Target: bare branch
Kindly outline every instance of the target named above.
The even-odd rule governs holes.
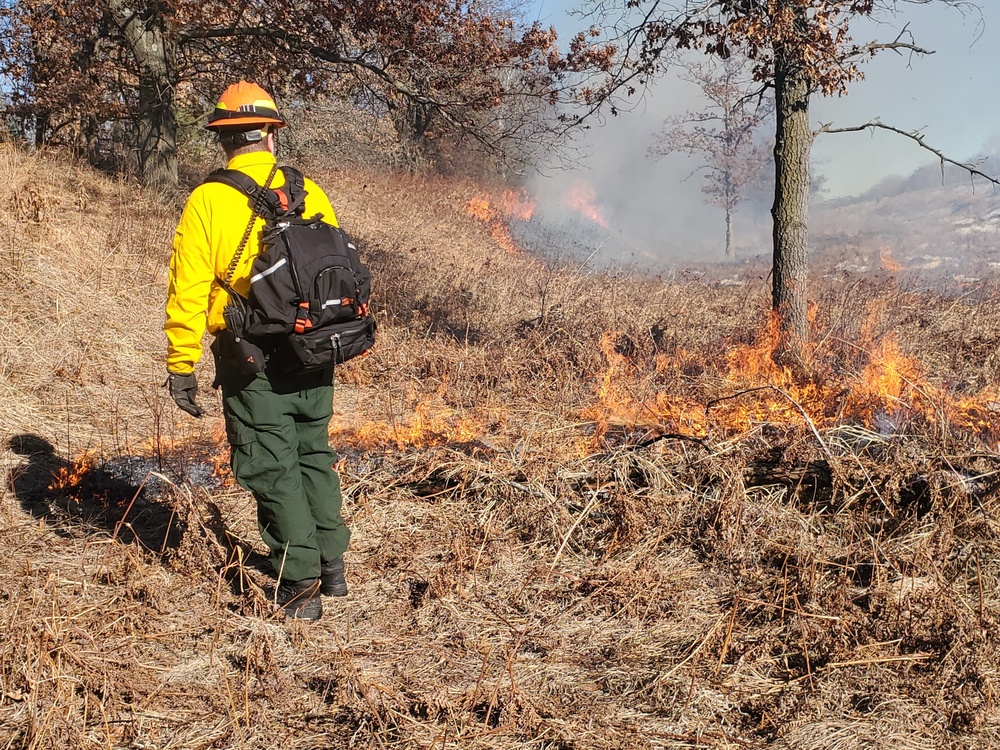
[[[833,128],[828,124],[824,124],[816,131],[816,135],[823,133],[848,133],[879,129],[895,133],[903,136],[912,140],[922,148],[934,154],[940,161],[943,169],[945,164],[951,164],[965,170],[973,177],[978,176],[1000,187],[1000,178],[994,177],[983,172],[975,164],[960,162],[950,158],[941,151],[928,144],[920,133],[915,131],[908,131],[874,120],[861,125],[842,128]]]
[[[317,45],[285,29],[273,27],[232,27],[195,29],[181,35],[181,41],[189,41],[218,38],[261,37],[284,43],[290,51],[305,54],[329,64],[342,65],[364,70],[374,75],[390,88],[414,103],[425,106],[457,130],[474,139],[489,153],[502,154],[503,149],[492,136],[473,126],[465,119],[454,115],[451,110],[453,106],[474,103],[467,100],[456,102],[448,101],[421,90],[391,73],[386,67],[373,62],[364,54],[347,54],[327,46]]]
[[[387,73],[385,69],[366,60],[361,56],[349,56],[328,48],[312,44],[298,36],[280,28],[243,27],[245,28],[219,28],[199,29],[183,34],[180,38],[182,42],[198,39],[245,37],[262,37],[283,42],[296,51],[302,52],[328,63],[343,64],[364,68],[382,79],[398,92],[419,102],[432,105],[438,103]]]
[[[909,30],[909,24],[906,24],[897,36],[892,42],[870,42],[853,49],[844,59],[873,56],[881,51],[888,50],[894,51],[901,55],[904,51],[908,51],[911,55],[931,55],[935,52],[919,46],[914,43],[912,34]],[[904,37],[908,37],[909,41],[903,41]]]

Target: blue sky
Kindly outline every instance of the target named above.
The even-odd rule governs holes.
[[[1000,1],[982,0],[982,16],[967,16],[938,2],[916,5],[899,0],[900,15],[881,24],[866,22],[853,27],[855,41],[892,41],[907,24],[917,45],[936,51],[933,55],[913,59],[886,52],[865,67],[866,79],[852,85],[846,97],[813,97],[811,113],[814,128],[825,122],[838,127],[860,125],[874,118],[907,131],[920,131],[928,144],[961,161],[986,151],[1000,153]],[[701,109],[705,103],[698,88],[667,74],[638,99],[632,112],[608,118],[576,137],[574,163],[571,169],[543,168],[530,187],[544,206],[557,206],[572,186],[583,179],[593,188],[599,206],[612,228],[629,241],[617,242],[610,235],[601,252],[615,258],[615,245],[634,244],[649,258],[667,262],[722,258],[724,227],[721,209],[706,204],[698,177],[689,176],[700,164],[690,157],[675,154],[655,162],[647,152],[664,117]],[[820,135],[813,148],[813,175],[824,180],[825,198],[860,194],[888,176],[907,175],[937,159],[903,136],[885,132]],[[560,38],[567,41],[582,23],[566,12],[580,5],[566,0],[529,0],[526,13],[559,30]],[[770,228],[766,209],[755,215],[746,208],[737,213],[737,235],[750,245],[737,250],[742,253],[766,252]],[[985,167],[987,172],[1000,174],[1000,158]]]
[[[885,52],[866,68],[866,79],[853,85],[847,97],[815,100],[813,108],[814,121],[848,125],[880,117],[883,122],[909,130],[920,129],[929,144],[962,161],[997,145],[993,141],[1000,130],[1000,19],[995,0],[985,0],[981,18],[963,15],[942,5],[909,7],[888,29],[871,29],[872,38],[891,38],[907,21],[917,43],[936,52],[932,55],[912,59]],[[821,136],[814,149],[817,170],[827,175],[832,193],[849,194],[866,188],[888,174],[906,174],[922,164],[934,162],[935,158],[904,138],[886,132],[873,137],[867,134]]]

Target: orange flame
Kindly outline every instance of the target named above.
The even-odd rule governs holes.
[[[919,386],[922,381],[922,374],[918,362],[900,353],[895,337],[889,333],[873,347],[869,355],[869,361],[851,391],[848,403],[850,411],[863,421],[870,424],[878,410],[891,415],[914,406],[914,398],[926,400]]]
[[[235,487],[236,483],[231,468],[231,454],[227,443],[220,443],[218,450],[214,451],[209,455],[208,460],[212,467],[212,475],[218,479],[221,487],[228,489]]]
[[[537,205],[537,201],[529,197],[525,191],[520,190],[507,190],[501,195],[500,204],[500,210],[505,217],[512,218],[516,218],[522,221],[530,221],[533,215]]]
[[[823,415],[828,394],[814,381],[800,382],[789,368],[776,363],[774,355],[783,338],[779,317],[773,311],[764,326],[758,330],[753,343],[732,348],[727,354],[724,377],[727,391],[743,395],[733,398],[726,398],[713,405],[712,422],[719,423],[727,430],[747,430],[760,423],[777,422],[795,424],[804,422],[807,417],[813,421]],[[810,305],[807,314],[810,323],[815,319],[816,306]]]
[[[900,263],[893,258],[891,247],[887,245],[880,247],[880,260],[883,270],[890,273],[895,273],[901,271],[903,267]]]
[[[579,178],[571,186],[564,199],[568,206],[604,228],[609,228],[609,224],[604,216],[603,210],[596,205],[596,191],[585,181]]]
[[[995,451],[1000,440],[1000,390],[993,388],[986,388],[975,397],[960,399],[951,405],[948,416],[952,424],[969,430],[984,437]]]
[[[859,372],[825,370],[806,380],[774,362],[774,352],[782,337],[778,320],[773,314],[758,331],[753,343],[734,347],[714,363],[693,363],[687,353],[680,349],[672,356],[658,354],[651,363],[617,345],[622,336],[612,331],[603,335],[600,348],[608,363],[596,393],[595,403],[585,409],[582,416],[595,422],[594,440],[602,439],[612,427],[620,426],[703,437],[712,429],[730,435],[749,430],[760,424],[806,424],[822,430],[844,424],[860,424],[882,431],[899,429],[905,420],[917,420],[927,424],[946,423],[969,430],[993,445],[1000,437],[1000,394],[987,389],[974,398],[959,399],[928,382],[918,362],[902,352],[894,335],[871,341],[879,309],[877,305],[861,328],[859,347],[866,358]],[[719,398],[699,401],[680,392],[691,370],[698,371],[703,382]],[[813,355],[815,362],[829,361],[838,355],[827,347],[825,336]],[[656,390],[655,384],[670,378],[680,384],[676,391]]]
[[[510,254],[517,255],[522,253],[511,237],[507,224],[508,219],[531,220],[537,203],[521,190],[508,190],[503,192],[495,205],[485,193],[471,198],[466,205],[467,214],[474,216],[488,225],[491,235],[498,244]]]
[[[196,433],[172,437],[165,435],[159,435],[144,440],[141,444],[142,449],[150,456],[162,456],[170,454],[176,454],[184,456],[195,456],[211,465],[213,476],[217,478],[222,489],[235,487],[235,480],[232,474],[230,464],[230,450],[226,437],[225,423],[220,421],[211,429],[200,430]]]
[[[609,363],[597,392],[598,402],[583,411],[583,417],[595,423],[594,439],[601,439],[611,427],[618,426],[633,430],[660,431],[679,431],[698,436],[704,435],[707,428],[704,416],[704,407],[698,403],[661,391],[648,398],[641,398],[636,394],[643,390],[638,365],[627,353],[628,348],[619,344],[624,340],[619,332],[607,332],[602,337],[599,347]],[[667,357],[657,360],[657,371],[670,370],[673,364]]]
[[[334,444],[346,445],[365,450],[372,450],[384,446],[424,448],[451,443],[469,442],[483,433],[482,423],[474,419],[461,417],[443,403],[442,394],[443,387],[434,397],[416,404],[411,414],[403,419],[386,422],[370,421],[360,426],[341,429],[334,428],[331,433]]]
[[[88,450],[68,464],[60,468],[52,474],[52,480],[49,484],[49,489],[64,492],[68,492],[77,488],[86,475],[95,469],[98,463],[98,456],[94,451]]]

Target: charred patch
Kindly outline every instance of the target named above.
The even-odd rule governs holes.
[[[415,609],[422,607],[426,602],[429,589],[429,582],[424,580],[411,579],[406,581],[408,599],[412,607]]]
[[[306,687],[311,691],[319,695],[325,705],[334,705],[336,702],[336,692],[338,685],[336,678],[332,677],[316,677],[311,679],[306,683]]]
[[[499,726],[501,721],[503,710],[503,702],[498,698],[492,702],[482,701],[475,704],[472,708],[472,714],[483,724],[491,728],[495,728]]]

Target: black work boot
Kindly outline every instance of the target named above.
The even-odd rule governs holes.
[[[296,619],[311,620],[318,620],[322,615],[322,605],[319,593],[321,580],[313,578],[295,582],[287,581],[282,581],[277,588],[277,602],[283,609],[287,617]]]
[[[347,587],[344,575],[344,567],[343,556],[339,556],[331,561],[323,561],[321,564],[321,585],[320,592],[326,596],[334,596],[341,597],[347,595]]]

